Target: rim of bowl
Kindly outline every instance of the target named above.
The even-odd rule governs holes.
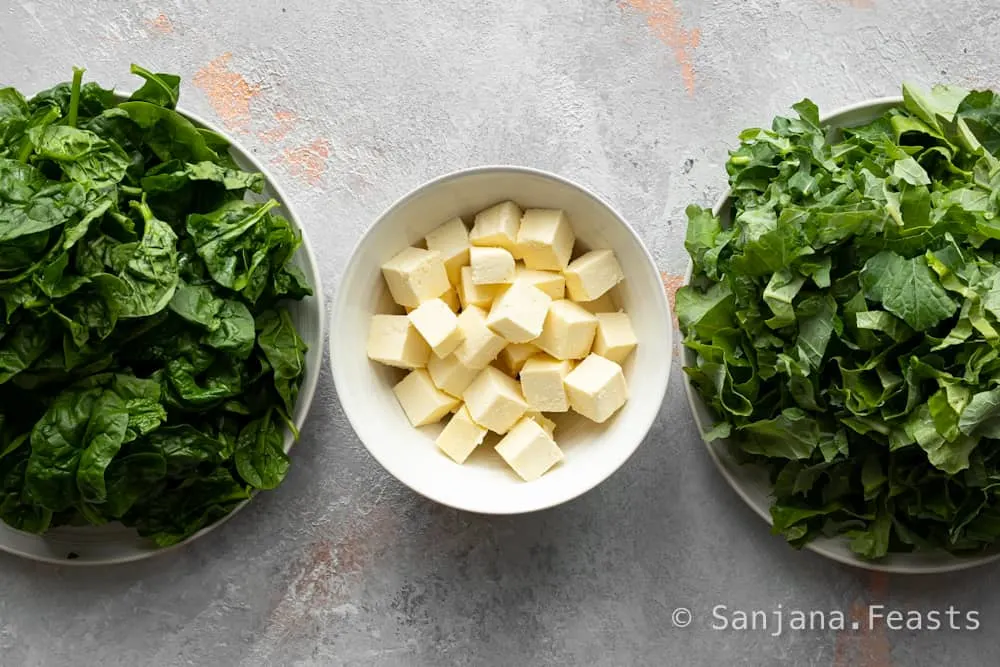
[[[864,570],[900,574],[934,574],[960,571],[985,565],[1000,559],[1000,553],[963,558],[953,556],[955,561],[938,565],[923,566],[901,563],[883,563],[866,561],[829,549],[830,544],[843,541],[843,537],[815,540],[804,545],[806,549],[833,561]],[[702,441],[716,467],[728,484],[746,504],[769,525],[774,525],[769,513],[755,503],[746,489],[730,474],[712,445]],[[821,123],[828,123],[831,119],[876,107],[903,104],[905,100],[897,95],[872,99],[840,107],[820,117]],[[685,372],[684,385],[688,405],[698,430],[699,440],[704,432],[698,409],[704,402],[697,394],[689,377]],[[728,186],[713,206],[713,214],[717,216],[728,205],[733,192]],[[694,268],[693,263],[689,257],[685,274],[684,286],[690,284]],[[681,339],[681,363],[686,365],[688,350]],[[897,554],[903,557],[910,554]]]
[[[416,488],[403,478],[400,471],[375,454],[361,435],[354,418],[341,399],[341,406],[356,435],[367,451],[386,472],[417,494],[446,507],[483,515],[504,516],[534,513],[567,503],[587,493],[609,479],[631,458],[645,440],[663,406],[673,361],[671,355],[656,398],[657,409],[641,425],[641,434],[629,448],[623,450],[620,459],[614,462],[605,475],[590,485],[557,496],[543,504],[528,510],[506,511],[488,511],[462,503],[445,502],[430,488]],[[347,274],[369,236],[391,212],[407,204],[412,199],[430,188],[455,179],[478,174],[504,172],[532,175],[552,180],[575,189],[590,197],[607,209],[628,232],[641,249],[649,267],[659,276],[660,272],[654,259],[640,236],[615,207],[597,193],[575,181],[546,170],[516,165],[482,165],[456,170],[439,176],[412,189],[385,208],[365,231],[354,246],[344,271]],[[338,398],[348,389],[338,370],[338,353],[332,332],[336,331],[336,321],[343,307],[345,294],[341,284],[338,289],[331,312],[329,347],[332,372]],[[665,321],[671,348],[673,344],[673,329],[670,306],[665,290],[660,290],[661,298],[657,300],[661,318]]]
[[[273,192],[287,213],[289,219],[300,233],[302,242],[297,252],[304,253],[313,275],[309,276],[312,282],[313,294],[320,312],[317,325],[319,346],[323,345],[326,319],[323,315],[323,292],[317,263],[305,229],[301,224],[293,205],[277,181],[259,160],[237,140],[228,133],[196,114],[177,106],[175,111],[196,125],[220,135],[228,141],[230,149],[237,153],[266,178],[267,185]],[[257,496],[257,491],[238,505],[228,514],[176,544],[124,556],[92,561],[71,560],[39,555],[12,548],[0,543],[0,551],[42,563],[83,568],[117,565],[148,559],[179,550],[223,525],[249,504]],[[312,405],[323,365],[321,356],[318,371],[305,378],[296,401],[296,411],[301,413],[298,419],[292,419],[297,429],[301,431]],[[286,433],[284,450],[287,454],[297,442],[292,433]],[[118,102],[128,99],[125,95],[116,92],[115,97]]]

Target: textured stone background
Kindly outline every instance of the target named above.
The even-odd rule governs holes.
[[[69,665],[608,665],[885,667],[995,664],[1000,614],[997,567],[944,577],[903,578],[864,574],[788,548],[725,485],[696,439],[677,369],[659,420],[644,446],[612,480],[568,506],[530,516],[496,519],[456,513],[417,498],[379,469],[349,429],[326,373],[286,484],[195,545],[172,555],[113,569],[82,570],[43,566],[0,555],[0,666]],[[380,211],[408,189],[449,170],[484,163],[517,163],[550,169],[582,182],[609,198],[639,230],[660,263],[668,289],[676,289],[684,268],[682,210],[688,202],[710,203],[723,188],[726,151],[741,128],[763,122],[807,94],[825,108],[897,92],[901,79],[996,88],[996,33],[1000,4],[992,0],[311,0],[113,1],[1,0],[0,5],[0,82],[33,91],[69,77],[71,64],[86,66],[90,77],[129,89],[128,62],[184,75],[183,106],[220,122],[268,163],[287,185],[321,258],[324,286],[332,297],[351,246]],[[716,603],[744,609],[838,609],[857,615],[869,601],[919,611],[954,606],[981,611],[979,632],[792,632],[776,638],[760,632],[713,632],[709,612]],[[695,610],[692,628],[674,629],[670,612],[679,605]]]

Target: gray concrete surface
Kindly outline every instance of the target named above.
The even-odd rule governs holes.
[[[326,373],[287,482],[215,533],[179,553],[113,569],[81,570],[43,566],[0,555],[0,665],[32,667],[68,665],[596,665],[885,667],[995,664],[1000,614],[998,567],[949,576],[914,578],[873,576],[790,550],[725,485],[697,440],[676,369],[660,418],[644,446],[614,478],[573,504],[535,515],[497,519],[456,513],[416,497],[384,473],[365,451],[345,421]],[[681,242],[687,202],[710,203],[723,187],[726,150],[742,127],[762,123],[807,94],[825,108],[896,92],[901,79],[997,87],[996,29],[1000,4],[990,0],[279,0],[142,1],[3,0],[0,4],[0,81],[32,91],[67,78],[74,63],[102,82],[132,87],[128,62],[184,75],[183,106],[221,122],[277,171],[298,206],[322,263],[324,286],[333,297],[350,248],[370,221],[400,194],[441,173],[469,165],[510,162],[550,169],[587,184],[615,203],[646,239],[673,289],[686,264]],[[713,630],[712,608],[838,610],[857,620],[870,602],[904,610],[958,609],[979,611],[979,631],[790,631]],[[678,606],[694,611],[691,627],[676,628],[671,615]]]

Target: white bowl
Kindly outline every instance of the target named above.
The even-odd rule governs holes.
[[[1000,558],[1000,549],[976,556],[958,557],[943,550],[930,552],[901,553],[891,554],[876,562],[866,561],[856,556],[850,549],[846,537],[818,538],[807,544],[807,548],[834,561],[869,570],[896,573],[925,574],[958,571],[992,562]],[[770,524],[771,486],[767,475],[761,467],[741,464],[734,458],[729,440],[716,440],[707,444],[707,449],[722,474],[732,487],[751,508]],[[902,98],[879,98],[840,109],[821,119],[833,129],[866,124],[874,120],[890,109],[903,103]],[[714,424],[714,416],[686,374],[685,384],[688,400],[695,420],[701,432],[706,432]],[[713,210],[716,215],[726,212],[731,194],[728,190],[720,199]],[[683,366],[695,366],[696,354],[684,346],[682,354]],[[686,282],[690,282],[694,267],[689,263]]]
[[[446,175],[416,189],[389,208],[362,237],[347,265],[332,314],[330,342],[334,379],[346,416],[371,454],[386,470],[413,490],[446,506],[487,514],[514,514],[543,509],[571,500],[599,484],[621,466],[639,446],[658,413],[666,390],[671,362],[671,318],[660,274],[636,232],[606,203],[585,188],[550,173],[519,167],[500,166],[475,168]],[[398,404],[391,388],[405,373],[367,360],[366,344],[370,318],[376,312],[402,312],[391,303],[380,270],[381,264],[443,222],[459,215],[469,222],[476,212],[508,198],[526,207],[562,208],[569,214],[580,247],[613,249],[626,276],[616,289],[618,304],[629,312],[640,344],[624,365],[631,398],[617,415],[601,426],[572,413],[559,416],[556,438],[567,458],[540,479],[529,483],[521,482],[486,442],[461,466],[438,450],[434,442],[443,425],[413,429]]]
[[[102,526],[58,527],[41,536],[17,531],[0,521],[0,550],[35,560],[63,565],[107,565],[129,562],[165,553],[183,546],[213,530],[233,516],[247,504],[249,500],[236,507],[231,513],[176,545],[160,549],[151,541],[140,537],[134,530],[117,523]],[[194,124],[222,135],[230,142],[230,154],[241,169],[263,173],[266,182],[261,196],[251,193],[251,197],[262,201],[272,198],[281,203],[274,211],[284,216],[302,236],[302,244],[292,261],[302,269],[315,294],[299,302],[289,302],[288,309],[299,332],[309,349],[306,355],[306,370],[293,417],[296,427],[301,430],[314,397],[322,365],[323,319],[323,301],[320,275],[305,232],[287,197],[267,170],[251,153],[223,131],[193,114],[176,109]],[[290,432],[285,439],[285,452],[289,451],[295,442]]]

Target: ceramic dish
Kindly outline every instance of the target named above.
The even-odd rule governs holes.
[[[512,514],[544,509],[571,500],[605,480],[630,457],[643,440],[659,412],[666,388],[671,364],[671,315],[658,269],[637,234],[607,203],[581,186],[552,174],[525,167],[479,167],[446,175],[416,189],[389,208],[361,238],[347,266],[332,313],[330,344],[334,378],[346,416],[371,454],[396,478],[423,496],[455,508],[489,514]],[[568,213],[577,237],[577,250],[607,248],[616,252],[626,279],[614,289],[614,298],[630,315],[640,345],[623,365],[631,398],[618,413],[604,424],[596,424],[571,413],[559,416],[556,437],[567,458],[540,479],[527,483],[520,481],[490,446],[496,442],[489,438],[460,466],[436,449],[434,441],[443,424],[416,429],[411,426],[391,390],[404,372],[370,362],[365,353],[370,317],[375,313],[401,312],[390,299],[380,271],[381,264],[406,247],[420,242],[426,233],[457,215],[469,222],[476,212],[509,198],[526,207],[562,208]]]

